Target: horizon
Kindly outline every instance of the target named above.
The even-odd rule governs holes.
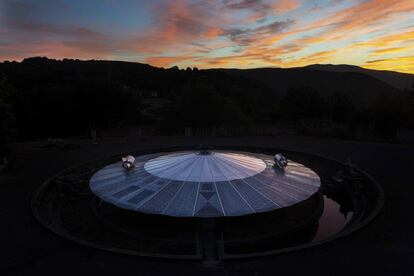
[[[83,3],[76,1],[31,1],[18,1],[0,0],[0,16],[2,40],[0,44],[0,61],[21,60],[29,56],[46,56],[52,59],[65,59],[123,61],[149,64],[156,67],[196,67],[201,69],[228,68],[248,69],[255,68],[283,68],[302,67],[316,64],[353,65],[368,69],[393,71],[414,74],[414,20],[410,15],[414,10],[414,0],[359,0],[345,1],[339,0],[313,1],[296,0],[292,1],[241,0],[205,1],[183,0],[174,2],[163,0],[149,2],[121,1],[90,1]]]
[[[350,64],[343,64],[321,63],[313,63],[315,64],[310,64],[302,66],[286,67],[278,67],[276,66],[244,68],[230,67],[213,67],[207,68],[189,67],[181,67],[177,66],[178,70],[185,70],[189,68],[193,69],[196,68],[199,70],[244,70],[267,69],[287,69],[304,68],[314,66],[344,66],[355,67],[367,70],[382,72],[392,72],[401,74],[405,74],[414,75],[414,73],[404,72],[399,71],[395,70],[379,69],[374,69],[356,65]],[[115,60],[107,59],[89,59],[67,58],[52,58],[45,56],[35,56],[31,57],[27,57],[20,60],[19,61],[15,60],[6,60],[0,61],[0,63],[15,62],[21,63],[25,60],[36,58],[45,58],[51,60],[63,62],[64,60],[68,60],[86,62],[121,62],[148,65],[155,68],[166,69],[170,69],[176,66],[174,65],[169,67],[158,66],[136,61]]]

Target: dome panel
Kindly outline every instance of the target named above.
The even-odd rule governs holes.
[[[207,154],[202,154],[198,152],[191,152],[184,154],[171,154],[152,159],[145,163],[144,167],[146,171],[156,176],[168,179],[175,180],[201,182],[213,182],[226,181],[244,178],[260,173],[266,168],[266,164],[260,159],[250,156],[239,154],[230,153],[214,152]]]

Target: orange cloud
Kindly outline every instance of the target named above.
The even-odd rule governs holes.
[[[371,55],[380,55],[384,54],[397,53],[406,51],[412,49],[411,47],[392,47],[394,48],[390,48],[378,49],[371,53]]]
[[[300,26],[283,34],[274,36],[266,41],[267,44],[273,44],[286,37],[301,34],[305,34],[310,31],[321,29],[325,29],[315,36],[308,36],[304,38],[297,38],[299,43],[331,42],[335,40],[348,40],[353,39],[358,35],[362,35],[377,30],[381,27],[381,23],[394,17],[401,13],[408,13],[414,10],[414,1],[410,0],[369,0],[361,3],[335,13],[330,16],[315,21],[304,27]],[[391,34],[390,39],[397,39],[400,41],[406,39],[413,39],[411,32],[404,36],[395,37]]]
[[[325,26],[331,26],[331,32],[342,33],[357,29],[365,28],[371,24],[385,21],[400,13],[407,13],[414,10],[414,1],[410,0],[368,0],[336,13],[331,16],[322,19],[309,26],[309,28],[319,28]]]
[[[71,43],[55,42],[52,41],[48,42],[43,42],[38,44],[34,44],[30,45],[30,49],[28,50],[26,45],[16,44],[11,45],[7,46],[0,46],[0,52],[7,52],[11,53],[12,51],[17,54],[8,54],[8,58],[4,58],[4,60],[22,60],[22,56],[24,57],[37,56],[47,56],[53,58],[61,59],[71,57],[69,58],[88,59],[104,59],[109,57],[107,49],[100,49],[99,46],[90,42],[75,42]]]
[[[190,4],[184,0],[179,0],[175,1],[167,1],[153,7],[155,11],[154,23],[152,27],[141,33],[131,39],[122,42],[122,48],[146,54],[153,54],[157,56],[169,52],[176,51],[181,53],[185,52],[191,54],[202,48],[206,43],[222,34],[222,28],[219,26],[224,26],[228,23],[228,19],[225,15],[221,15],[213,12],[215,3],[205,2]]]
[[[413,43],[414,41],[414,31],[409,30],[411,31],[400,32],[395,34],[380,36],[374,39],[354,44],[356,45],[354,46],[361,47],[376,47],[374,48],[383,47],[387,47],[396,43]]]
[[[162,67],[170,67],[176,63],[178,62],[182,62],[188,59],[190,59],[193,57],[185,56],[156,56],[154,57],[150,57],[145,59],[145,62],[151,64],[155,66]]]
[[[316,63],[323,63],[330,60],[335,53],[336,55],[337,51],[335,50],[327,50],[329,51],[324,51],[318,52],[298,58],[288,59],[286,60],[282,60],[281,64],[285,67],[294,67],[303,66]]]
[[[273,9],[280,13],[283,13],[291,11],[297,9],[300,5],[298,1],[296,0],[280,0],[273,4]]]
[[[211,28],[205,32],[206,37],[210,39],[213,38],[215,38],[222,34],[223,32],[221,28],[220,28],[215,27]]]
[[[413,73],[414,71],[414,56],[403,56],[405,57],[401,57],[386,59],[373,60],[366,62],[363,66],[366,68],[380,70],[390,70],[408,73]]]

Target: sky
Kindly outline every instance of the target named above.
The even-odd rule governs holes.
[[[211,0],[67,0],[0,0],[0,61],[9,60],[19,61],[27,57],[42,56],[59,59],[67,58],[80,59],[120,60],[147,63],[158,67],[239,68],[278,67],[295,67],[313,64],[350,64],[372,69],[389,70],[414,73],[414,0]]]

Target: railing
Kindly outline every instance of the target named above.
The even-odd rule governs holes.
[[[250,136],[272,136],[284,134],[289,133],[293,133],[296,131],[293,129],[283,129],[276,126],[268,125],[270,126],[266,126],[232,126],[210,127],[186,127],[184,131],[184,135],[188,137],[193,136],[205,136],[209,137],[214,136],[227,137]]]

